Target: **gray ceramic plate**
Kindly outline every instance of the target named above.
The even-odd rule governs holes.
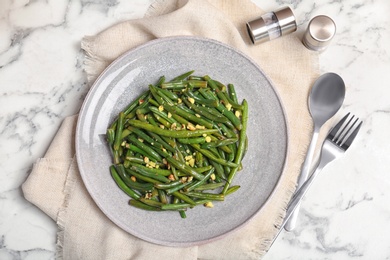
[[[103,213],[122,229],[135,236],[153,243],[171,246],[185,246],[201,244],[214,240],[242,226],[258,213],[267,201],[275,188],[284,168],[287,149],[287,130],[284,112],[278,96],[270,82],[259,67],[249,58],[231,47],[209,39],[185,36],[160,39],[152,41],[128,52],[113,62],[96,81],[88,94],[80,111],[76,133],[76,150],[79,169],[87,190]],[[113,163],[105,139],[106,129],[120,111],[139,94],[147,89],[148,84],[156,82],[162,74],[168,79],[190,70],[194,70],[196,75],[208,75],[222,82],[235,84],[239,100],[247,99],[249,106],[249,123],[248,128],[249,148],[243,163],[244,169],[237,174],[234,183],[240,185],[241,189],[231,195],[222,203],[215,203],[214,208],[197,207],[187,211],[187,219],[181,219],[177,212],[147,212],[128,206],[128,198],[116,185],[109,174],[109,166]]]

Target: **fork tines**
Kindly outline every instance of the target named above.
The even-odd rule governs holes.
[[[347,113],[337,124],[331,131],[329,135],[333,143],[341,147],[345,150],[347,150],[356,136],[360,128],[362,123],[363,122],[359,120],[359,118],[354,115],[350,115],[350,113]]]

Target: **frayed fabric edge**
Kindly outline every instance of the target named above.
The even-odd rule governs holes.
[[[84,36],[82,40],[81,41],[81,49],[85,52],[84,69],[87,75],[87,79],[90,84],[92,84],[97,78],[100,74],[108,65],[105,61],[101,60],[98,56],[94,55],[94,50],[93,52],[95,37],[93,36]]]
[[[71,195],[73,190],[75,186],[76,180],[76,179],[73,173],[72,175],[74,165],[76,162],[76,160],[74,156],[71,163],[67,173],[66,180],[63,191],[65,195],[63,204],[59,210],[57,218],[57,225],[58,227],[56,249],[56,253],[55,258],[58,259],[63,259],[63,249],[64,243],[65,227],[65,223],[67,211]]]
[[[293,196],[296,191],[297,185],[297,180],[300,174],[301,166],[295,180],[291,178],[293,177],[289,177],[286,184],[286,189],[285,193],[281,197],[283,198],[282,203],[279,208],[277,212],[277,219],[274,221],[273,226],[272,236],[264,239],[265,240],[261,241],[258,249],[258,254],[261,258],[265,256],[267,252],[271,249],[273,243],[277,238],[279,230],[282,228],[281,226],[286,216],[286,212]],[[316,74],[319,75],[319,65],[318,56],[312,54],[312,61],[315,66]],[[303,159],[306,157],[306,152],[308,148],[309,143],[304,146],[304,147],[300,154]],[[312,124],[308,123],[304,125],[303,130],[308,132],[312,131]],[[287,161],[285,165],[290,165],[292,162]],[[288,161],[290,151],[288,151],[287,159]]]
[[[281,225],[285,217],[286,211],[290,202],[291,198],[295,191],[296,183],[291,181],[290,181],[288,185],[288,189],[285,194],[284,198],[283,203],[278,211],[278,215],[276,220],[274,221],[273,226],[272,237],[270,238],[266,238],[261,242],[258,250],[258,254],[260,257],[264,257],[268,251],[269,251],[272,246],[272,242],[276,239],[278,239],[274,236],[277,236],[280,229],[282,228]]]

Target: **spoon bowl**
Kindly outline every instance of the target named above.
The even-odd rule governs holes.
[[[340,108],[344,100],[345,96],[345,85],[343,80],[338,74],[332,73],[326,73],[319,77],[314,84],[311,91],[309,99],[309,109],[315,125],[319,125],[317,126],[320,127],[333,116]]]

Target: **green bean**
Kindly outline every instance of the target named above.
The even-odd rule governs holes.
[[[153,132],[162,136],[177,138],[198,137],[203,135],[204,134],[211,134],[217,132],[217,130],[215,129],[204,129],[188,131],[186,130],[180,130],[176,131],[163,129],[160,128],[144,122],[137,120],[129,120],[129,124],[136,127],[149,131]]]
[[[236,91],[234,85],[230,83],[229,85],[228,83],[228,90],[230,98],[236,103],[238,103],[238,101]]]
[[[231,167],[238,167],[238,164],[234,162],[230,162],[223,159],[219,158],[216,156],[211,152],[205,149],[199,148],[201,147],[197,144],[192,144],[192,148],[193,146],[197,151],[201,152],[204,156],[220,164],[225,165]]]
[[[218,163],[213,160],[211,160],[210,163],[215,169],[215,174],[216,172],[217,176],[223,180],[227,179],[226,178],[225,172],[223,167],[222,165]]]
[[[213,190],[221,187],[225,184],[223,183],[207,183],[209,184],[205,184],[201,185],[194,189],[194,191],[200,191],[209,190]]]
[[[173,147],[173,148],[175,147],[175,143],[173,141],[170,137],[162,136],[161,135],[161,139],[163,139],[168,145],[169,146]],[[159,128],[158,124],[155,121],[153,116],[148,116],[148,118],[147,119],[149,123],[158,128]]]
[[[170,90],[160,88],[159,90],[167,97],[172,100],[174,101],[178,101],[179,98],[178,95],[177,95],[171,91],[168,91]]]
[[[117,167],[116,168],[117,172],[123,181],[129,188],[143,192],[151,191],[153,188],[154,187],[153,184],[149,183],[141,183],[133,181],[130,177],[126,171],[124,166],[120,164],[115,166]]]
[[[211,169],[205,174],[203,179],[199,181],[194,182],[188,186],[184,187],[184,191],[191,191],[205,183],[208,179],[209,181],[210,176],[214,173],[214,168]]]
[[[156,142],[161,145],[163,146],[163,148],[171,152],[175,152],[175,148],[173,147],[168,143],[161,137],[158,135],[149,131],[147,131],[148,135],[150,135],[155,141]]]
[[[189,208],[191,206],[193,206],[191,204],[187,203],[177,203],[175,204],[170,204],[162,205],[161,208],[163,210],[181,210]]]
[[[239,140],[236,138],[230,138],[228,139],[220,140],[213,142],[205,143],[201,145],[201,148],[206,149],[208,149],[214,147],[226,146],[232,144],[236,143]]]
[[[221,115],[222,116],[217,116],[214,114],[209,113],[206,109],[201,106],[198,106],[194,104],[187,100],[183,100],[184,103],[190,108],[200,115],[212,121],[224,123],[229,121],[228,120],[225,116]]]
[[[178,191],[183,188],[189,185],[192,182],[184,182],[180,184],[170,188],[166,190],[167,194],[172,194],[174,192]]]
[[[177,76],[171,80],[172,82],[176,81],[180,81],[185,79],[190,76],[190,75],[194,73],[194,70],[192,70],[187,72],[186,72],[178,76]]]
[[[202,199],[213,200],[219,201],[223,201],[225,197],[224,194],[219,194],[200,192],[187,192],[184,194],[190,197]]]
[[[145,176],[134,171],[130,169],[127,168],[125,169],[127,173],[135,177],[137,178],[135,179],[139,179],[148,183],[156,184],[161,183],[161,181],[151,178],[147,176]]]
[[[163,129],[166,128],[170,129],[171,127],[171,123],[169,122],[164,118],[157,114],[153,114],[153,115],[160,124],[161,124],[160,127],[161,128]]]
[[[130,133],[131,135],[131,131],[127,129],[124,129],[122,132],[121,138],[122,140],[128,136]]]
[[[113,146],[113,149],[116,151],[118,151],[122,140],[121,138],[124,124],[124,113],[120,111],[118,121],[116,128],[115,138]]]
[[[147,91],[142,94],[135,100],[129,104],[127,108],[126,107],[123,113],[125,114],[123,115],[128,115],[131,111],[135,111],[134,110],[138,105],[143,103],[145,98],[149,95],[149,92]]]
[[[147,142],[151,145],[156,149],[156,151],[162,150],[162,148],[169,149],[170,151],[174,151],[174,148],[172,147],[164,141],[157,135],[156,137],[154,134],[155,139],[144,132],[140,129],[130,126],[127,129],[129,130],[143,140]]]
[[[199,173],[207,172],[208,171],[212,169],[213,167],[210,165],[206,166],[203,166],[195,168],[194,169]]]
[[[197,137],[193,138],[179,138],[177,139],[180,143],[185,144],[194,144],[205,143],[206,141],[205,142],[205,137]]]
[[[176,160],[170,156],[168,156],[167,155],[166,160],[176,168],[179,170],[184,172],[190,175],[199,180],[201,180],[205,177],[203,175],[199,173],[193,168],[188,166],[184,163],[180,162],[181,161]]]
[[[207,81],[197,80],[182,80],[184,81],[168,82],[161,84],[161,88],[164,89],[178,90],[185,89],[189,86],[192,88],[206,88],[207,86]]]
[[[134,135],[130,135],[128,139],[136,146],[141,149],[147,154],[150,155],[147,157],[155,159],[157,161],[163,160],[162,159],[162,157],[156,151],[146,144],[138,140]]]
[[[236,109],[242,110],[243,106],[239,104],[230,98],[228,94],[226,92],[226,86],[221,83],[217,81],[215,81],[208,76],[206,75],[204,78],[206,79],[208,83],[225,105],[227,108],[230,104],[230,106]]]
[[[169,183],[158,183],[154,184],[154,187],[158,188],[156,189],[161,189],[165,190],[176,186],[181,184],[182,182],[179,180],[174,181]]]
[[[145,169],[147,167],[141,167],[136,165],[132,165],[130,168],[131,170],[136,172],[146,177],[148,177],[164,183],[169,183],[170,181],[169,179],[164,176],[151,172]]]
[[[176,191],[172,193],[174,196],[182,200],[183,201],[188,203],[192,205],[196,205],[196,203],[190,198],[188,196],[177,191]]]
[[[150,93],[148,93],[148,94],[144,99],[140,99],[138,102],[139,106],[132,110],[130,113],[126,114],[125,118],[128,119],[130,119],[137,115],[136,111],[138,110],[136,109],[141,109],[147,107],[149,103],[150,95]]]
[[[127,144],[126,147],[128,149],[143,156],[144,157],[148,157],[148,159],[150,155],[138,147],[132,144]]]
[[[162,209],[160,208],[147,205],[138,200],[132,199],[130,200],[129,201],[129,205],[130,205],[137,208],[144,210],[151,211],[161,211]]]
[[[197,166],[198,167],[202,167],[203,165],[203,157],[202,153],[201,153],[197,151],[196,150],[195,159],[195,163]]]
[[[141,198],[138,200],[145,204],[153,207],[161,208],[164,204],[165,203],[161,202],[151,199]]]
[[[198,117],[194,114],[192,114],[186,111],[183,108],[176,106],[163,105],[165,106],[163,107],[173,114],[177,114],[182,117],[190,121],[201,125],[207,128],[212,128],[213,126],[214,125],[210,122],[202,118]]]
[[[171,171],[166,169],[155,168],[151,168],[144,166],[140,164],[133,163],[132,166],[140,170],[140,171],[144,171],[149,173],[152,174],[164,176],[169,176],[171,173]]]
[[[243,102],[242,121],[243,126],[240,132],[239,141],[239,143],[237,149],[236,156],[234,162],[239,165],[241,162],[245,149],[245,145],[246,133],[248,117],[248,105],[246,100],[244,98]],[[233,167],[230,172],[226,183],[222,192],[224,194],[226,193],[230,185],[230,184],[238,170],[238,167]]]
[[[174,123],[178,123],[174,118],[167,116],[169,115],[162,111],[160,111],[157,107],[151,106],[149,107],[151,111],[155,114],[159,115],[160,116],[170,123],[172,124]]]
[[[225,196],[229,195],[237,191],[240,187],[241,186],[236,185],[234,186],[232,186],[226,191]]]
[[[115,150],[114,149],[113,154],[114,164],[120,164],[121,162],[120,156],[119,155],[119,151]]]
[[[207,74],[204,78],[208,83],[208,84],[215,92],[222,102],[226,105],[230,104],[226,97],[221,90],[217,85],[215,81],[211,79]]]
[[[108,142],[111,147],[114,143],[115,137],[115,131],[113,129],[109,128],[108,128],[106,133],[107,139]]]
[[[116,183],[122,191],[123,191],[129,196],[134,199],[140,199],[141,196],[133,190],[126,185],[121,178],[115,168],[115,166],[111,165],[110,168],[111,175]]]
[[[189,91],[185,91],[184,94],[185,95],[190,98],[193,98],[195,102],[200,104],[212,107],[217,107],[219,103],[218,100],[213,99],[209,99],[201,98],[196,95],[193,92]]]
[[[166,78],[165,76],[161,76],[155,85],[156,86],[158,87],[162,85],[161,84],[165,82]]]
[[[242,124],[241,122],[234,113],[233,113],[224,106],[220,104],[217,107],[218,110],[229,119],[238,130],[241,130],[242,126]],[[212,92],[200,90],[200,93],[206,97],[207,98],[212,98],[217,99],[217,98]]]
[[[160,201],[165,204],[168,204],[168,198],[166,193],[164,193],[166,192],[162,190],[158,190],[158,193]]]

